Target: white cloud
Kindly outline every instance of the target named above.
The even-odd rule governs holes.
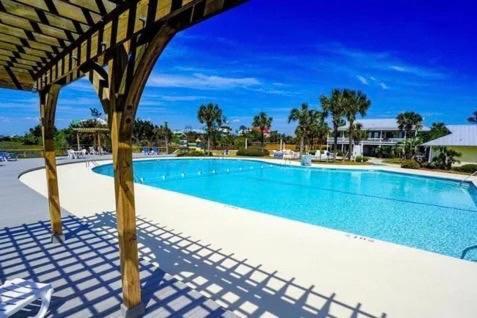
[[[383,90],[388,90],[389,88],[389,86],[383,82],[380,82],[379,85]]]
[[[196,73],[191,76],[168,74],[159,74],[151,76],[148,82],[148,86],[157,87],[168,87],[189,88],[203,90],[208,90],[242,88],[251,88],[259,86],[261,84],[259,80],[253,77],[226,77],[214,75],[207,75],[200,73]]]
[[[436,71],[420,67],[407,65],[397,64],[393,65],[390,65],[389,68],[390,69],[397,72],[409,74],[424,78],[433,78],[438,79],[444,77],[444,74]]]
[[[361,83],[365,85],[369,85],[369,84],[368,80],[364,77],[360,75],[357,75],[356,77]]]
[[[183,96],[177,95],[179,96],[169,95],[165,95],[158,97],[164,101],[171,101],[169,102],[178,101],[194,101],[208,98],[204,96]]]

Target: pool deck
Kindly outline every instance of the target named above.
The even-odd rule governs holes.
[[[62,219],[66,237],[66,244],[51,244],[48,218],[47,201],[44,196],[26,186],[17,178],[21,173],[44,166],[43,159],[29,159],[12,162],[0,163],[0,251],[0,282],[17,277],[50,283],[55,289],[49,309],[48,317],[120,317],[120,306],[122,302],[118,246],[115,215],[110,212],[99,213],[89,217],[79,218],[62,208]],[[141,235],[147,238],[141,249],[140,269],[143,302],[146,307],[145,317],[231,317],[235,316],[208,298],[176,279],[148,260],[148,255],[161,243],[158,236],[151,235],[151,231],[157,232],[162,229],[149,226],[141,231]],[[33,317],[38,309],[39,303],[35,303],[12,317]],[[74,163],[85,167],[83,160],[69,160],[65,158],[58,158],[58,164]],[[109,155],[89,159],[96,160],[111,159]],[[137,226],[144,227],[145,221],[139,220]]]
[[[140,184],[135,185],[141,258],[169,273],[178,280],[240,316],[294,317],[474,317],[477,310],[477,264],[429,252],[371,239],[213,202]],[[101,230],[114,228],[114,190],[112,178],[94,173],[84,164],[58,166],[61,206],[94,228],[99,223]],[[44,196],[46,192],[44,171],[38,170],[23,175],[20,181]],[[349,169],[377,169],[373,166],[356,166]],[[400,168],[378,167],[378,169],[403,172]],[[325,164],[327,168],[347,168]],[[427,171],[408,171],[426,175]],[[445,176],[433,172],[432,176]],[[452,174],[450,178],[463,178]]]

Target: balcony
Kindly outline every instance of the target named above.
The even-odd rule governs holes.
[[[360,142],[364,145],[394,145],[400,142],[404,141],[404,138],[368,138]],[[337,142],[338,140],[338,144],[349,144],[349,138],[345,137],[338,137]],[[334,138],[330,136],[327,140],[328,145],[329,144],[333,144],[334,142]]]

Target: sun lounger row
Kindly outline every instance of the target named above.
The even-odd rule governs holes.
[[[157,155],[161,152],[160,151],[158,147],[143,147],[143,151],[142,151],[144,155]]]
[[[5,161],[16,161],[17,159],[16,155],[11,153],[5,152],[0,152],[0,162]]]
[[[291,150],[285,150],[279,151],[273,150],[275,151],[272,151],[271,157],[278,159],[285,159],[289,160],[294,159],[299,159],[300,155],[298,152],[295,152]]]

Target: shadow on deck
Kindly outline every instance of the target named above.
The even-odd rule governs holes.
[[[276,271],[264,269],[262,265],[252,265],[245,259],[241,259],[170,229],[138,217],[138,238],[140,243],[141,277],[143,292],[143,302],[146,306],[146,315],[152,317],[210,317],[233,316],[224,311],[223,307],[240,316],[265,317],[366,317],[371,318],[386,317],[385,313],[376,315],[363,311],[363,304],[347,304],[334,294],[324,294],[317,291],[314,286],[305,287],[298,284],[294,278],[287,279],[280,276]],[[52,317],[102,317],[118,315],[121,302],[121,291],[115,215],[111,212],[103,212],[90,217],[80,218],[69,216],[63,219],[67,239],[65,244],[53,245],[49,243],[49,223],[41,222],[0,230],[0,248],[2,255],[0,262],[0,280],[18,277],[51,283],[55,288],[54,298],[50,307]],[[165,273],[162,268],[176,278]]]

